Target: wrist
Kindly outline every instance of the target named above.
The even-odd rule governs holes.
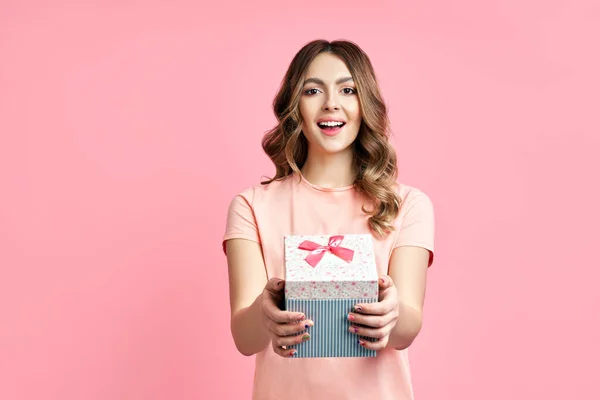
[[[269,345],[270,339],[269,333],[264,321],[264,317],[262,309],[262,293],[255,300],[252,304],[245,308],[239,310],[232,316],[231,323],[231,329],[234,341],[239,352],[244,355],[248,356],[256,354],[263,350]]]
[[[266,320],[265,315],[263,309],[263,296],[265,296],[263,291],[255,300],[250,306],[251,310],[250,313],[254,327],[262,339],[262,342],[266,343],[265,348],[268,343],[270,339],[269,331],[266,325]]]
[[[407,348],[411,345],[418,335],[422,327],[422,312],[412,307],[404,305],[400,305],[399,316],[395,325],[390,332],[388,343],[386,347],[398,350],[402,350]]]

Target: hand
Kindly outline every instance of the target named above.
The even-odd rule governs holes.
[[[261,306],[263,321],[269,332],[274,352],[283,357],[292,357],[296,352],[296,350],[290,350],[285,347],[300,343],[309,339],[310,335],[306,334],[302,335],[296,335],[314,324],[313,321],[305,319],[304,314],[295,312],[282,311],[278,306],[283,300],[285,281],[277,278],[272,278],[267,283],[261,295]]]
[[[360,340],[360,344],[367,349],[376,350],[383,350],[387,345],[389,340],[389,336],[396,324],[399,313],[399,306],[396,288],[390,276],[382,274],[379,278],[379,302],[373,303],[363,303],[355,305],[355,312],[348,314],[348,318],[354,325],[350,326],[349,331],[358,335],[378,339],[374,342],[367,340]]]

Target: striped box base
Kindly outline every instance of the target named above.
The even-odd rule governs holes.
[[[349,332],[349,328],[352,324],[346,317],[353,310],[353,306],[359,303],[371,303],[377,300],[372,298],[362,299],[317,299],[313,300],[301,299],[286,299],[285,306],[287,311],[300,312],[304,313],[307,319],[314,321],[314,326],[307,330],[311,337],[308,341],[289,347],[298,350],[294,358],[327,357],[376,357],[376,351],[364,348],[358,343],[359,338],[365,340],[374,340],[360,336],[354,333]]]

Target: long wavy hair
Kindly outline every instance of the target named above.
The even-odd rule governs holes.
[[[314,40],[303,46],[293,59],[282,81],[273,103],[273,109],[278,121],[277,125],[266,133],[262,140],[262,148],[276,166],[276,175],[261,184],[268,184],[276,180],[281,180],[295,172],[299,173],[307,158],[308,152],[308,141],[302,133],[302,118],[299,107],[303,84],[308,66],[318,54],[326,52],[335,55],[344,61],[355,82],[362,115],[362,120],[357,137],[353,144],[353,163],[357,173],[354,183],[354,188],[357,192],[362,193],[370,205],[370,210],[362,206],[362,211],[369,215],[368,224],[373,232],[382,237],[394,230],[393,224],[399,212],[401,200],[395,189],[398,171],[396,153],[389,141],[390,132],[388,115],[371,62],[365,52],[355,43],[344,40],[331,41],[321,40]]]

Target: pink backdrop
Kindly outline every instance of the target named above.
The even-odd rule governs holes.
[[[599,178],[600,6],[597,1],[525,1],[392,2],[305,1],[301,3],[157,1],[135,2],[15,1],[0,1],[0,398],[8,400],[246,399],[251,391],[253,360],[237,354],[230,336],[226,263],[220,247],[228,202],[234,194],[275,171],[259,146],[262,135],[275,121],[269,106],[292,56],[308,40],[345,38],[357,42],[371,56],[389,106],[403,182],[416,185],[431,195],[437,210],[437,260],[430,271],[424,329],[410,351],[418,400],[599,399],[600,392],[595,385],[600,336],[598,278]]]

